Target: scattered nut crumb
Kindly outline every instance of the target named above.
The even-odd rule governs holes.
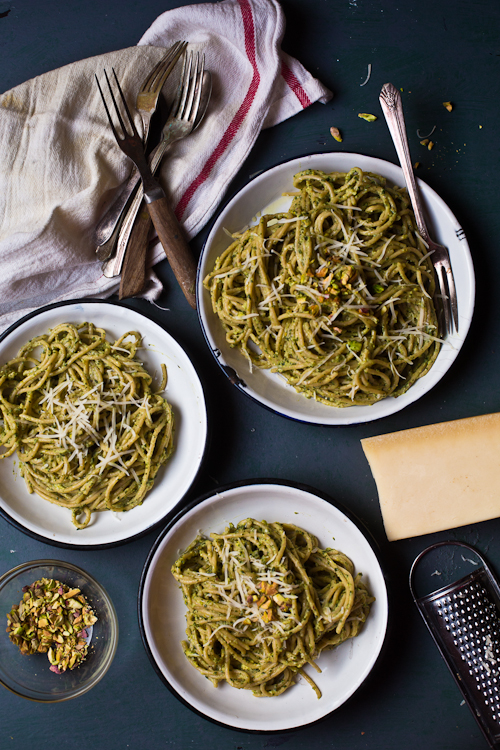
[[[427,138],[420,141],[420,145],[426,146],[427,144],[428,146],[429,140],[428,138]]]
[[[416,169],[420,166],[420,162],[416,161],[418,162],[415,162],[414,167]]]
[[[367,113],[360,113],[359,112],[358,117],[363,119],[369,122],[372,122],[378,119],[375,115]]]
[[[430,140],[427,146],[428,150],[430,151],[434,147],[434,143],[431,141]]]
[[[447,111],[451,112],[453,108],[453,107],[452,103],[448,101],[449,102],[443,102],[443,106],[447,109]]]
[[[334,127],[330,127],[330,132],[333,138],[338,142],[342,142],[342,136],[338,128]]]

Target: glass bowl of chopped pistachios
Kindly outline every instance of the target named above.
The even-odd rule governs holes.
[[[73,564],[54,560],[38,560],[21,564],[0,577],[0,619],[5,623],[0,629],[0,683],[16,694],[31,700],[42,702],[59,702],[74,698],[87,692],[105,675],[115,655],[118,638],[118,621],[112,601],[103,587],[89,574]]]

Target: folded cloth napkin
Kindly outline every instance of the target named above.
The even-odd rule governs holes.
[[[201,128],[171,147],[159,174],[188,237],[193,237],[213,215],[230,182],[247,157],[261,129],[277,124],[316,101],[327,102],[332,94],[294,59],[280,49],[286,21],[277,0],[225,0],[221,2],[187,6],[164,12],[139,41],[138,46],[87,59],[50,72],[22,84],[0,96],[0,271],[0,332],[31,310],[52,302],[82,297],[104,298],[118,291],[119,280],[104,277],[92,240],[93,230],[110,198],[131,170],[131,163],[118,148],[109,126],[94,78],[114,66],[130,105],[135,105],[135,97],[147,73],[164,54],[164,49],[181,38],[203,51],[213,82],[212,100]],[[149,297],[155,299],[162,290],[157,277],[150,271]],[[158,243],[152,250],[151,264],[165,257]],[[138,115],[135,122],[140,133],[143,125]]]

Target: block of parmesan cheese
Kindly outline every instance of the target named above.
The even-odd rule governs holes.
[[[396,540],[449,529],[494,518],[500,517],[500,414],[496,413],[400,431],[361,440],[362,446],[376,482],[386,534],[389,540]]]

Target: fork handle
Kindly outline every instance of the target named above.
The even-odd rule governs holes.
[[[137,169],[134,165],[128,178],[115,200],[110,206],[95,228],[93,240],[96,247],[96,253],[99,259],[104,261],[108,258],[106,245],[109,241],[136,187],[140,181],[140,175]]]
[[[412,165],[406,131],[401,96],[397,88],[392,83],[387,83],[382,88],[379,99],[400,163],[405,179],[418,230],[423,239],[428,242],[430,238],[424,217],[422,202],[417,187]]]
[[[143,199],[143,190],[140,175],[136,172],[136,180],[135,184],[138,188],[130,204],[127,209],[119,218],[119,230],[117,235],[113,234],[109,241],[107,256],[108,260],[103,265],[103,271],[105,276],[109,278],[120,275],[124,261],[136,217]],[[150,170],[155,174],[169,145],[175,142],[176,138],[169,132],[155,148],[152,152],[149,158]],[[111,256],[116,248],[116,255]]]
[[[147,204],[150,215],[170,265],[190,306],[196,310],[196,299],[195,292],[197,267],[188,244],[182,234],[181,228],[167,198],[164,196]]]
[[[142,209],[139,213],[134,224],[130,237],[126,255],[125,256],[121,273],[121,278],[119,292],[119,300],[132,297],[139,295],[144,288],[146,275],[146,260],[148,245],[148,237],[151,226],[151,218],[149,213],[144,204]]]

